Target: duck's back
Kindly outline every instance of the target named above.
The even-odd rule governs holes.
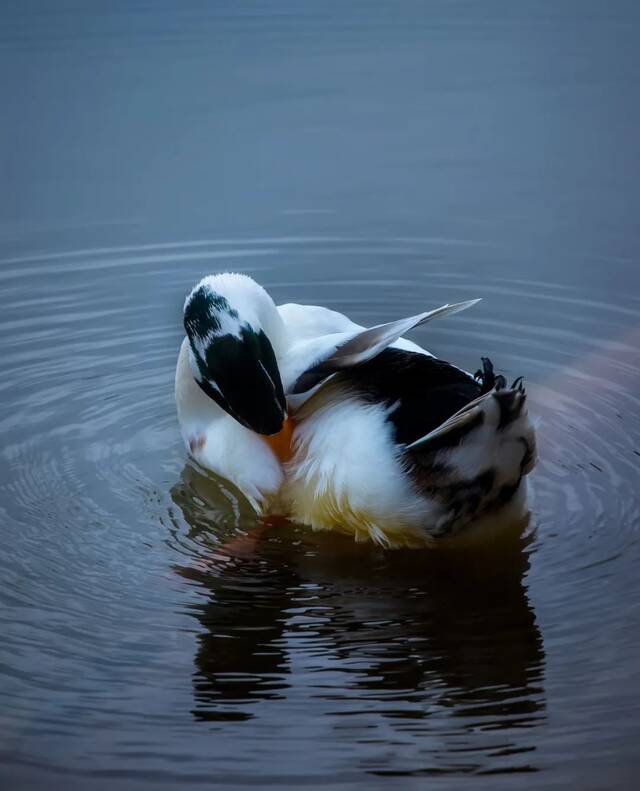
[[[394,438],[397,444],[407,445],[419,439],[443,423],[461,408],[482,394],[482,384],[464,371],[438,358],[389,347],[373,359],[340,375],[346,386],[356,392],[366,404],[383,404],[389,411],[388,419],[392,426]]]
[[[484,510],[502,506],[517,493],[523,475],[528,471],[534,451],[533,437],[520,392],[506,389],[489,393],[473,409],[473,417],[416,449],[407,447],[432,432],[492,387],[444,361],[418,353],[389,348],[370,361],[335,376],[300,411],[296,433],[296,453],[287,473],[287,492],[295,518],[321,529],[337,529],[387,545],[414,545],[428,543],[436,537],[454,532]]]

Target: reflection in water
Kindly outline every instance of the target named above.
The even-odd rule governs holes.
[[[374,713],[403,738],[432,737],[458,742],[463,762],[457,764],[450,746],[444,767],[453,771],[474,770],[482,766],[482,757],[505,754],[509,770],[533,769],[530,757],[524,763],[516,757],[534,748],[515,733],[540,722],[545,708],[543,686],[544,648],[522,580],[528,568],[527,548],[530,541],[526,521],[517,524],[490,545],[461,546],[434,551],[382,551],[337,535],[314,534],[291,526],[273,527],[255,541],[218,541],[205,526],[210,512],[238,513],[235,497],[189,465],[171,496],[189,526],[187,540],[202,547],[197,562],[181,565],[178,572],[207,591],[207,600],[191,609],[201,626],[195,659],[193,716],[201,720],[247,720],[260,715],[260,701],[286,700],[300,680],[292,677],[303,665],[305,691],[323,708],[347,723]],[[421,739],[415,743],[422,749],[430,743],[431,760],[439,761],[437,745]],[[226,554],[229,546],[241,551],[235,558]],[[506,734],[496,740],[497,730]]]
[[[634,788],[640,773],[638,699],[640,688],[640,497],[640,311],[638,133],[639,3],[590,0],[361,3],[141,3],[61,0],[57,3],[2,3],[3,139],[7,153],[0,199],[0,520],[0,788],[189,788],[209,786],[376,789],[375,774],[473,772],[472,791],[496,788],[488,772],[543,769],[527,787]],[[415,340],[467,369],[489,352],[508,379],[525,373],[531,413],[539,420],[540,463],[531,477],[534,538],[524,528],[486,551],[386,554],[289,526],[254,534],[255,520],[232,489],[189,468],[176,485],[184,460],[172,396],[183,296],[202,274],[241,269],[265,284],[278,300],[327,305],[368,324],[417,313],[427,307],[482,295],[482,309],[416,331]],[[463,785],[455,774],[433,784],[456,790]]]

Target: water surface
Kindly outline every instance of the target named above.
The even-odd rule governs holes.
[[[0,215],[0,516],[0,779],[6,788],[187,788],[205,785],[338,788],[630,787],[640,768],[640,575],[640,383],[638,13],[634,2],[459,2],[77,3],[4,3],[0,36],[0,69],[3,103]],[[386,553],[290,526],[226,547],[257,524],[246,504],[226,482],[206,478],[187,463],[176,427],[172,389],[184,293],[204,273],[232,269],[251,273],[280,301],[316,302],[344,311],[363,324],[390,320],[451,301],[483,296],[474,311],[419,329],[411,336],[444,358],[473,371],[486,353],[509,378],[524,375],[539,430],[540,463],[532,476],[531,519],[492,544],[471,550]]]

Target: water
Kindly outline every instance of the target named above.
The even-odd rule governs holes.
[[[0,442],[0,695],[0,780],[6,789],[250,787],[419,788],[625,788],[638,776],[640,725],[640,501],[640,263],[638,135],[639,16],[635,2],[443,2],[100,3],[4,3],[0,36],[2,95]],[[186,463],[174,416],[172,384],[184,292],[204,273],[228,269],[249,271],[281,301],[313,301],[345,311],[362,323],[390,320],[450,301],[483,296],[474,311],[415,331],[414,337],[439,355],[473,370],[486,353],[509,378],[524,374],[539,429],[540,463],[533,475],[530,522],[487,546],[428,553],[387,553],[294,528],[276,528],[255,540],[236,538],[256,525],[247,507],[224,481],[207,480]]]

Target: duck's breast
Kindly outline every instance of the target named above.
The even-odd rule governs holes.
[[[293,518],[317,529],[332,529],[353,534],[357,541],[370,539],[385,546],[424,545],[430,538],[420,526],[429,515],[430,504],[414,488],[403,467],[400,448],[394,441],[392,426],[388,419],[390,408],[382,403],[368,403],[338,380],[326,385],[304,405],[296,420],[293,458],[286,467],[284,494]]]

